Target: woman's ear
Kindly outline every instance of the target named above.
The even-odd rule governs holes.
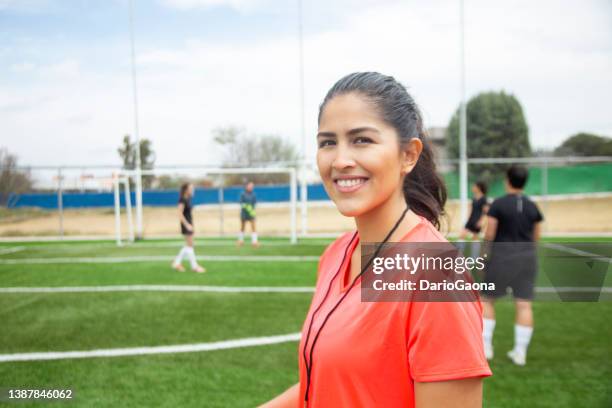
[[[405,144],[401,152],[401,172],[403,176],[411,172],[416,165],[421,153],[423,149],[423,144],[420,139],[415,137]]]

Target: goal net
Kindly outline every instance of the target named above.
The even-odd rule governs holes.
[[[255,184],[254,193],[256,197],[256,226],[259,234],[269,236],[288,237],[292,243],[297,243],[297,202],[298,198],[297,171],[292,167],[257,167],[253,168],[160,168],[142,171],[142,209],[136,208],[135,185],[136,171],[122,171],[117,176],[115,195],[120,195],[122,188],[126,199],[115,199],[115,213],[120,214],[122,205],[128,215],[128,237],[142,237],[153,238],[178,236],[180,232],[180,223],[177,209],[180,187],[185,183],[193,184],[195,191],[192,200],[196,236],[217,237],[225,238],[237,236],[240,229],[240,197],[248,181]],[[119,241],[121,234],[120,225],[116,223],[116,235]],[[131,207],[134,207],[134,216],[131,215]]]

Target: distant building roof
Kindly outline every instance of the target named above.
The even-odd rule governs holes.
[[[446,127],[430,127],[429,129],[428,127],[428,132],[430,140],[435,143],[437,144],[444,143],[446,131]]]

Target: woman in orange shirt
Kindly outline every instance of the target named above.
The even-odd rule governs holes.
[[[345,234],[328,247],[320,260],[316,290],[303,329],[299,350],[300,382],[263,406],[268,408],[275,407],[477,407],[482,406],[482,377],[492,375],[484,355],[482,340],[482,310],[480,302],[360,302],[361,242],[447,242],[437,229],[446,199],[445,187],[436,173],[431,148],[426,137],[421,115],[416,104],[404,87],[392,77],[373,72],[352,73],[338,81],[329,91],[320,107],[317,162],[326,191],[343,215],[355,218],[357,231]]]

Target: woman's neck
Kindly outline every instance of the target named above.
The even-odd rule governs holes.
[[[357,228],[360,238],[360,242],[382,242],[387,235],[398,221],[404,210],[406,209],[407,205],[402,194],[401,198],[391,199],[367,213],[355,218]],[[418,216],[409,210],[400,224],[388,241],[398,240],[402,237],[419,222]]]

